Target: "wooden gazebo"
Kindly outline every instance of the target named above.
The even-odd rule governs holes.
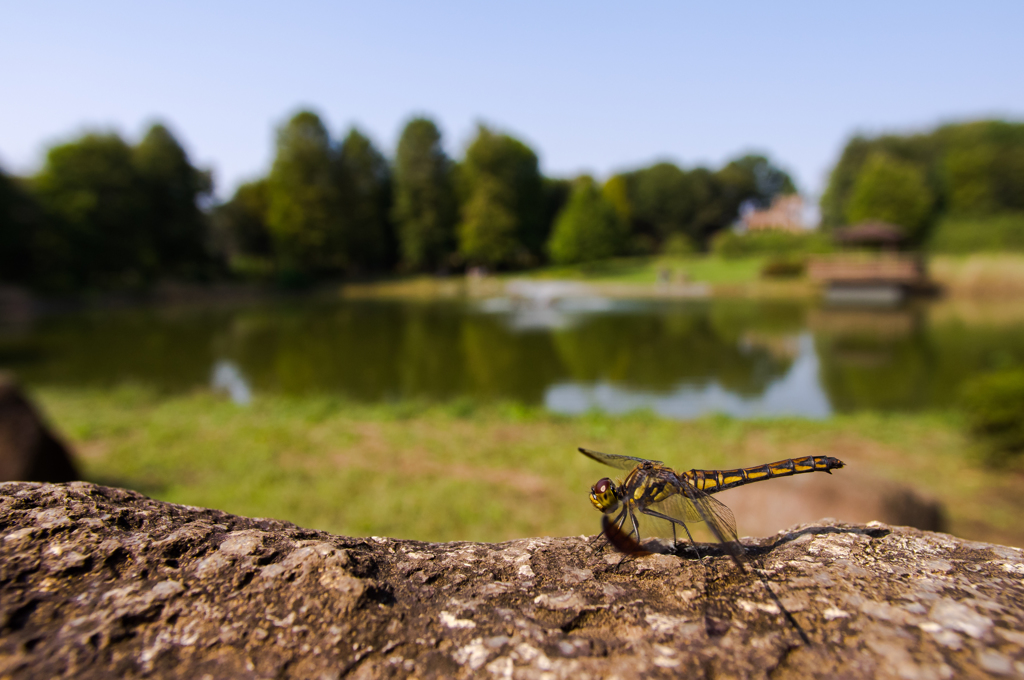
[[[867,222],[834,229],[833,240],[847,252],[834,255],[817,257],[810,260],[807,271],[810,280],[823,285],[826,299],[833,301],[892,304],[901,301],[907,294],[931,290],[932,286],[927,279],[924,259],[918,254],[899,251],[908,242],[904,230],[897,225],[881,222]]]

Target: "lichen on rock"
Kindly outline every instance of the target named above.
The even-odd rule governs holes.
[[[948,535],[880,524],[856,525],[827,521],[801,525],[764,539],[745,539],[750,568],[741,571],[710,545],[702,563],[685,553],[625,558],[591,537],[535,538],[492,544],[458,542],[438,544],[392,539],[342,537],[278,522],[159,502],[129,491],[74,481],[70,484],[0,483],[0,677],[307,678],[445,677],[568,678],[717,676],[945,678],[1024,675],[1024,555],[1019,549],[961,540]]]

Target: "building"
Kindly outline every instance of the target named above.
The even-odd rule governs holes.
[[[743,217],[743,223],[747,231],[753,232],[768,229],[774,229],[793,232],[803,231],[805,227],[803,219],[804,206],[802,198],[797,194],[775,196],[769,208],[762,210],[753,210]]]

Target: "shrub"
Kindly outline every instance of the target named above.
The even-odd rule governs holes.
[[[1024,369],[1012,369],[981,375],[966,383],[962,391],[961,404],[966,416],[969,432],[976,439],[989,462],[998,464],[1024,453]]]
[[[805,273],[806,263],[803,258],[790,256],[788,257],[774,257],[767,261],[763,266],[760,273],[762,278],[796,278],[801,276]]]
[[[760,255],[783,256],[802,255],[829,251],[830,245],[826,236],[818,231],[792,232],[774,229],[742,233],[728,231],[720,232],[712,242],[712,252],[724,258],[736,258]]]
[[[674,233],[667,238],[663,246],[662,251],[665,255],[676,256],[681,256],[692,255],[697,251],[691,238],[685,234],[681,233]]]
[[[1001,214],[979,217],[949,216],[940,220],[929,238],[928,249],[934,252],[956,254],[979,252],[996,252],[1009,251],[1024,252],[1024,212],[1007,212]]]

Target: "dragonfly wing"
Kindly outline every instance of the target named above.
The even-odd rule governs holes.
[[[683,521],[688,524],[705,522],[704,517],[695,506],[692,500],[681,493],[677,493],[661,501],[648,505],[648,507],[658,512]]]
[[[586,456],[598,462],[618,469],[627,470],[634,468],[637,464],[649,462],[661,465],[661,461],[654,461],[646,459],[634,457],[603,453],[587,449],[581,447],[578,450]]]
[[[683,481],[681,485],[681,490],[683,494],[721,544],[726,551],[741,568],[744,550],[738,539],[734,515],[728,507],[706,493]]]

